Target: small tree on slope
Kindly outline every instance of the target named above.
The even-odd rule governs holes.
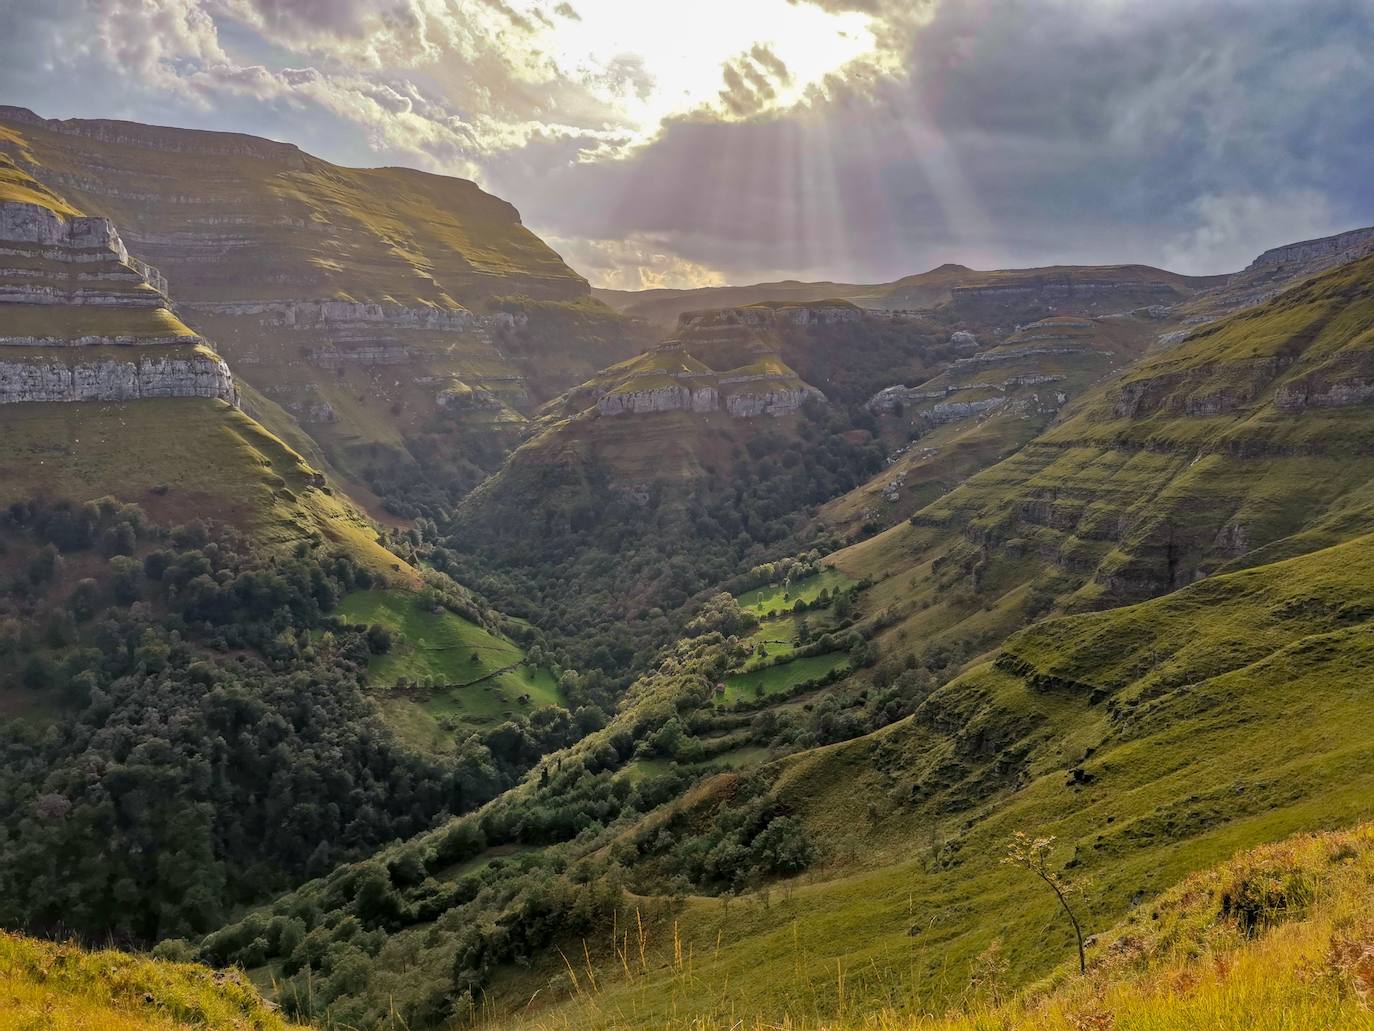
[[[1034,874],[1050,887],[1067,915],[1076,936],[1080,973],[1086,973],[1086,958],[1084,940],[1080,925],[1068,902],[1068,896],[1081,889],[1081,885],[1076,885],[1063,878],[1059,871],[1051,867],[1049,858],[1055,839],[1051,837],[1032,837],[1021,831],[1016,831],[1010,843],[1001,864],[1026,870]]]

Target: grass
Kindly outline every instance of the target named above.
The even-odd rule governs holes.
[[[818,679],[834,671],[847,666],[848,658],[843,652],[795,658],[748,672],[729,675],[725,680],[725,693],[715,695],[720,705],[781,693],[808,681]]]
[[[931,1013],[898,1000],[874,1009],[855,990],[865,972],[839,962],[828,974],[828,992],[840,1006],[837,1017],[804,1017],[780,1023],[730,1006],[726,985],[716,984],[717,1004],[708,1010],[677,1012],[656,1026],[697,1031],[771,1031],[782,1025],[804,1031],[1013,1031],[1282,1031],[1374,1028],[1374,840],[1374,827],[1366,825],[1347,831],[1298,836],[1230,858],[1214,868],[1194,873],[1098,938],[1095,957],[1085,978],[1077,975],[1076,964],[1063,965],[1043,981],[1019,992],[1007,983],[1005,957],[997,946],[988,947],[960,991],[960,1002],[945,1013]],[[556,1016],[515,1022],[515,1026],[546,1030],[594,1026],[611,1029],[640,1026],[630,1014],[612,1008],[611,992],[584,976],[576,987],[576,1006]],[[683,993],[706,977],[690,952],[683,956],[679,926],[673,924],[671,955],[660,932],[650,968],[668,967],[675,990]],[[626,981],[650,981],[644,969],[625,968]]]
[[[294,451],[256,421],[221,401],[201,398],[165,398],[125,402],[37,403],[0,406],[0,432],[6,444],[0,456],[0,504],[40,497],[84,501],[110,495],[141,505],[154,519],[173,526],[200,517],[233,524],[266,547],[285,547],[318,534],[350,552],[357,560],[387,580],[410,582],[415,573],[379,543],[376,532],[346,500],[318,489],[315,471]]]
[[[180,319],[166,308],[116,308],[76,305],[6,305],[4,332],[6,336],[69,341],[89,337],[105,337],[153,343],[194,342],[197,337]],[[137,355],[139,351],[121,352],[122,357]],[[76,353],[86,357],[91,355],[84,350]],[[110,349],[104,348],[101,353],[107,354]]]
[[[761,649],[766,653],[752,661],[769,662],[791,656],[797,649],[796,638],[800,616],[788,615],[762,619],[758,627],[748,639],[757,651]],[[807,613],[809,620],[821,617],[821,613]]]
[[[960,1003],[983,953],[1000,938],[1007,985],[1028,985],[1074,957],[1073,937],[1052,896],[996,862],[1014,830],[1057,836],[1056,867],[1090,885],[1078,903],[1087,932],[1097,934],[1128,916],[1135,903],[1236,852],[1307,830],[1374,818],[1374,729],[1366,718],[1374,656],[1374,536],[1309,555],[1215,577],[1142,605],[1050,621],[1030,630],[932,695],[915,715],[865,737],[800,752],[760,767],[779,805],[802,823],[824,858],[789,885],[724,907],[717,899],[688,898],[675,910],[681,954],[692,957],[690,977],[673,965],[666,926],[657,927],[660,958],[630,982],[613,977],[614,955],[596,972],[604,991],[593,1004],[569,996],[530,1018],[539,1026],[655,1027],[741,1025],[857,1027],[887,1010],[891,1028]],[[1099,937],[1088,958],[1097,965],[1110,957],[1108,938]],[[1181,1012],[1174,1028],[1204,1010]]]
[[[417,596],[408,593],[371,590],[352,593],[339,606],[339,616],[354,623],[385,625],[395,636],[390,652],[372,658],[368,672],[376,683],[388,688],[401,679],[421,685],[418,708],[434,722],[449,718],[471,727],[491,726],[512,715],[527,714],[542,705],[561,704],[562,699],[551,673],[525,665],[523,652],[517,645],[447,610],[433,611],[423,609]]]
[[[855,581],[836,568],[828,568],[820,572],[789,585],[777,584],[764,586],[740,595],[737,601],[742,609],[758,617],[764,617],[789,612],[798,600],[808,603],[813,603],[824,589],[833,592],[850,587]]]
[[[286,1031],[294,1026],[284,1022],[240,973],[214,971],[199,965],[163,962],[112,950],[88,952],[72,945],[57,945],[0,931],[0,1031],[171,1031],[192,1026],[210,1031]]]

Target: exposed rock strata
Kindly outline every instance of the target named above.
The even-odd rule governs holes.
[[[182,357],[131,356],[128,360],[78,361],[70,365],[60,360],[5,361],[0,351],[0,404],[30,402],[123,401],[147,398],[191,397],[216,398],[236,404],[236,393],[232,377],[226,364],[216,356],[206,353]]]
[[[115,227],[106,219],[81,216],[64,217],[48,207],[20,202],[0,202],[0,403],[115,401],[177,397],[217,398],[237,405],[237,392],[229,368],[204,342],[169,315],[164,280],[154,269],[130,257]],[[122,320],[130,311],[149,328],[136,333]],[[16,317],[4,318],[3,309],[25,313],[23,332]],[[102,311],[108,311],[108,331],[101,330]],[[111,355],[113,347],[128,353]]]

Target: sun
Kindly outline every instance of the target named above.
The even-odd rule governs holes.
[[[536,39],[562,75],[578,81],[621,114],[629,126],[648,136],[667,118],[707,108],[723,118],[791,107],[851,62],[879,55],[880,43],[872,18],[859,12],[830,12],[810,3],[787,0],[693,0],[692,4],[671,6],[649,0],[576,0],[571,4],[528,0],[514,5],[539,25]],[[744,109],[721,94],[728,91],[729,69],[747,105]]]

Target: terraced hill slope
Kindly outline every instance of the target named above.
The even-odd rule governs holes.
[[[398,462],[418,482],[452,482],[452,495],[481,477],[480,468],[434,457],[444,450],[478,452],[507,443],[532,402],[546,399],[635,348],[623,320],[589,298],[587,284],[520,222],[517,210],[469,182],[402,168],[345,169],[311,157],[293,146],[235,134],[190,131],[113,121],[44,120],[21,108],[0,108],[0,148],[16,165],[84,210],[119,224],[130,249],[168,274],[183,318],[217,342],[241,374],[306,427],[338,469],[384,493],[408,493],[396,485]]]
[[[881,530],[909,516],[979,471],[1005,458],[1046,429],[1079,396],[1133,363],[1155,342],[1161,323],[1148,315],[1097,318],[1063,315],[1038,320],[1002,337],[993,336],[984,343],[965,330],[953,335],[960,354],[937,375],[914,386],[893,385],[872,396],[866,405],[877,417],[890,450],[887,468],[863,486],[823,507],[818,523],[850,536]]]
[[[261,543],[286,545],[321,533],[346,546],[368,565],[390,575],[400,562],[377,543],[377,535],[355,511],[326,487],[322,474],[238,407],[239,393],[228,366],[203,338],[189,329],[172,311],[159,271],[130,256],[114,224],[102,217],[89,216],[0,155],[0,427],[7,443],[0,461],[0,498],[5,504],[41,498],[83,501],[109,495],[141,504],[153,517],[179,521],[203,515],[249,530]]]

